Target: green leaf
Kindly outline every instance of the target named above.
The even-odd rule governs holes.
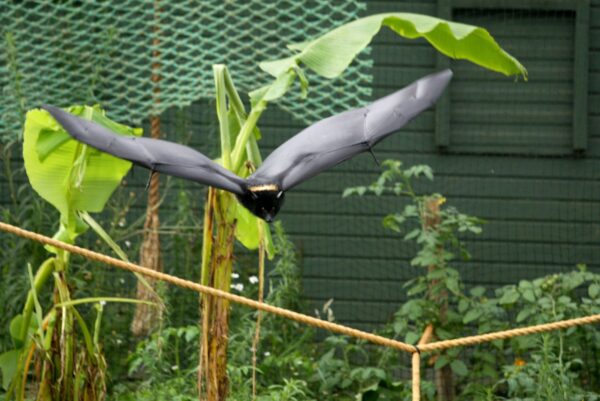
[[[535,295],[533,290],[528,288],[528,289],[523,290],[521,293],[523,297],[526,301],[533,302],[535,302]]]
[[[252,214],[238,202],[232,202],[232,207],[235,207],[234,217],[237,221],[235,231],[236,238],[248,249],[252,250],[257,249],[259,244],[258,223],[257,217]]]
[[[449,362],[448,358],[446,356],[442,355],[440,355],[436,360],[434,365],[434,369],[440,369],[447,365]]]
[[[88,227],[76,215],[76,211],[101,212],[108,199],[130,168],[132,163],[92,149],[72,139],[60,125],[45,110],[33,109],[27,113],[24,132],[23,156],[26,170],[31,185],[39,195],[54,206],[61,213],[61,226],[55,237],[70,242]],[[67,109],[72,113],[92,120],[119,134],[140,136],[142,132],[114,122],[105,117],[102,110],[96,107],[76,106]]]
[[[410,240],[416,238],[421,232],[421,230],[417,228],[418,229],[414,229],[405,235],[404,240]]]
[[[522,310],[518,313],[518,314],[516,318],[516,322],[521,322],[528,318],[531,314],[535,312],[533,309],[527,308]]]
[[[468,301],[465,299],[460,299],[460,300],[457,307],[459,313],[464,313],[469,307],[469,301]]]
[[[469,25],[451,22],[429,16],[409,13],[385,13],[362,18],[341,26],[309,42],[288,47],[298,52],[290,57],[261,63],[260,67],[273,76],[278,77],[283,73],[302,63],[318,74],[327,78],[333,78],[342,74],[352,61],[371,41],[384,25],[401,36],[410,39],[423,38],[444,55],[452,58],[468,60],[485,68],[508,75],[522,75],[526,80],[528,72],[516,59],[502,49],[485,29]]]
[[[70,306],[74,306],[89,303],[95,303],[108,302],[121,303],[144,304],[154,306],[158,306],[158,304],[153,302],[136,299],[119,297],[91,297],[87,298],[80,298],[73,300],[57,303],[53,306],[56,308],[60,308]]]
[[[248,249],[251,250],[257,249],[259,245],[259,233],[258,224],[262,224],[259,220],[259,218],[255,216],[238,202],[232,202],[233,216],[237,221],[235,228],[235,235],[237,240]],[[274,256],[275,252],[269,226],[264,224],[265,229],[266,251],[269,258],[270,259]]]
[[[11,350],[0,354],[0,370],[2,373],[2,387],[7,391],[10,384],[15,376],[17,370],[20,353],[19,350]]]
[[[459,284],[458,280],[454,277],[449,277],[446,281],[446,286],[453,294],[458,295],[460,292]]]
[[[284,95],[292,85],[297,75],[295,70],[297,69],[290,65],[290,69],[282,71],[271,84],[262,87],[249,93],[250,99],[253,106],[257,105],[261,101],[271,102],[278,99]],[[301,83],[302,90],[304,95],[308,84],[305,77],[303,76]]]
[[[14,342],[20,342],[24,340],[21,336],[22,331],[24,322],[23,321],[23,316],[22,314],[18,314],[11,320],[9,328],[9,331],[12,338]]]
[[[451,370],[456,374],[460,376],[464,376],[468,375],[468,370],[466,365],[460,360],[455,360],[450,363]]]
[[[394,333],[399,334],[403,332],[406,328],[406,322],[402,320],[398,320],[394,322],[392,328],[393,326]]]
[[[483,313],[483,311],[479,309],[472,309],[467,312],[463,318],[463,324],[467,324],[479,318]]]
[[[416,344],[420,337],[419,333],[413,332],[408,332],[405,337],[405,342],[409,344]]]
[[[40,131],[39,138],[36,144],[36,149],[39,157],[42,162],[46,159],[47,156],[70,139],[70,135],[65,132],[61,130],[57,131],[48,129],[44,129]]]
[[[515,303],[519,298],[519,293],[514,289],[508,289],[502,296],[498,302],[502,305],[506,305]]]
[[[470,291],[470,294],[474,297],[480,297],[485,294],[486,289],[482,286],[475,286],[477,287],[473,287]]]
[[[80,216],[85,223],[93,229],[109,246],[119,257],[122,261],[130,262],[128,257],[126,253],[122,249],[98,223],[87,212],[83,211],[84,212],[80,212]]]
[[[588,291],[589,296],[594,299],[598,297],[600,294],[600,285],[595,283],[594,283],[589,286]]]

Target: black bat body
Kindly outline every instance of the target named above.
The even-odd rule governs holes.
[[[338,114],[315,123],[289,139],[272,152],[252,175],[244,179],[229,171],[202,154],[186,146],[166,141],[146,138],[120,136],[93,122],[82,119],[53,106],[43,106],[65,129],[70,135],[81,142],[117,157],[125,159],[154,171],[199,182],[232,192],[245,207],[258,217],[271,222],[282,206],[286,191],[306,180],[360,153],[367,151],[384,138],[401,128],[422,112],[434,104],[450,81],[452,73],[449,69],[419,79],[410,85],[367,106]]]

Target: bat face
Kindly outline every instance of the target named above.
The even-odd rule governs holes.
[[[285,193],[276,185],[268,184],[264,185],[248,186],[242,195],[236,195],[237,198],[243,206],[256,216],[270,223],[272,222],[282,206],[285,199]]]
[[[435,103],[452,78],[451,70],[444,70],[421,78],[408,86],[366,106],[335,115],[315,123],[289,139],[272,152],[249,178],[241,178],[199,152],[182,145],[166,141],[140,137],[122,137],[93,122],[82,119],[53,106],[43,106],[65,129],[74,138],[97,149],[154,171],[198,182],[231,192],[251,213],[271,223],[283,204],[286,191],[324,171],[362,152],[371,151],[372,147],[386,137],[397,131]]]

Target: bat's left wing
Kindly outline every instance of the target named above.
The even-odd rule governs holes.
[[[345,112],[325,119],[315,123],[288,140],[271,153],[253,175],[247,178],[250,185],[274,184],[285,191],[325,170],[330,168],[362,152],[369,150],[382,139],[401,128],[422,112],[434,105],[452,78],[452,72],[448,69],[427,76],[416,81],[410,85],[365,107]]]
[[[239,195],[244,194],[246,181],[192,148],[179,144],[162,140],[131,136],[121,136],[94,122],[83,119],[50,105],[45,105],[41,107],[48,111],[72,137],[99,150],[129,161],[154,171],[191,180],[223,189]]]

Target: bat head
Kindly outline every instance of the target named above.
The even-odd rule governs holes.
[[[270,223],[272,222],[279,211],[284,202],[285,194],[277,185],[271,184],[265,185],[251,185],[246,188],[243,195],[237,195],[238,201],[252,213],[258,217]]]

